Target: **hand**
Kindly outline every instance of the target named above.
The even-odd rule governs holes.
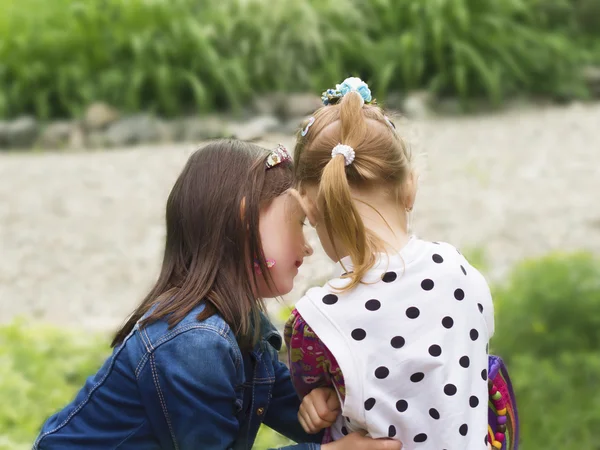
[[[348,435],[337,441],[327,444],[321,446],[322,450],[343,450],[347,449],[358,450],[402,450],[402,444],[400,441],[387,439],[373,439],[365,436],[366,432],[355,432]]]
[[[315,434],[323,429],[331,426],[335,421],[341,410],[341,406],[337,394],[335,390],[330,388],[315,388],[307,395],[303,399],[299,410],[298,417],[300,423],[305,431],[310,434]]]

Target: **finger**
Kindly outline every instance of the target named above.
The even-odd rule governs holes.
[[[330,389],[329,395],[327,398],[326,404],[330,411],[334,411],[338,412],[341,408],[341,404],[338,396],[336,391],[334,389]]]
[[[333,389],[327,388],[319,388],[311,391],[311,399],[320,419],[330,423],[335,421],[340,411],[339,408],[339,400],[337,399],[337,395]]]
[[[305,405],[303,402],[304,408],[301,415],[305,423],[309,433],[315,433],[319,431],[320,429],[316,427],[312,419],[308,410],[308,407],[310,404]]]
[[[388,439],[377,439],[379,440],[375,440],[375,445],[373,446],[373,450],[401,450],[403,446],[401,442],[399,441]]]
[[[311,422],[315,427],[317,431],[331,425],[335,419],[328,420],[322,416],[325,415],[322,410],[320,413],[317,409],[316,401],[318,396],[313,396],[313,402],[306,404],[306,411],[309,417]],[[323,404],[320,409],[323,410],[327,410],[324,412],[328,412],[326,405]]]
[[[299,422],[306,433],[311,434],[312,434],[311,428],[308,425],[305,419],[299,413],[298,418]]]

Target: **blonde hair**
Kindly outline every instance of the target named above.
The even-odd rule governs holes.
[[[353,272],[349,274],[351,281],[343,290],[348,290],[358,285],[365,274],[376,262],[375,253],[385,251],[385,244],[372,232],[366,228],[351,196],[351,188],[386,187],[401,204],[402,191],[412,171],[412,157],[406,145],[387,119],[382,109],[375,105],[364,105],[358,92],[349,92],[339,103],[320,108],[314,115],[314,121],[305,136],[299,135],[294,154],[295,177],[300,188],[304,185],[318,186],[317,202],[322,213],[327,233],[335,249],[334,236],[348,253],[353,263]],[[347,166],[343,155],[332,156],[332,149],[338,144],[345,144],[355,149],[355,160]]]

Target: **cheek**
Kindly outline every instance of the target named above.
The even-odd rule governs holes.
[[[320,225],[317,229],[317,234],[324,251],[332,261],[337,262],[337,258],[332,244],[330,240],[325,227],[320,227]]]

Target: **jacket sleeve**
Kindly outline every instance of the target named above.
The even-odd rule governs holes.
[[[274,368],[275,382],[273,387],[272,398],[265,419],[264,423],[271,428],[283,435],[294,441],[304,443],[291,446],[284,447],[285,450],[318,450],[323,437],[323,433],[312,435],[306,433],[301,426],[297,417],[300,405],[300,401],[291,381],[288,368],[281,361],[275,361]]]

